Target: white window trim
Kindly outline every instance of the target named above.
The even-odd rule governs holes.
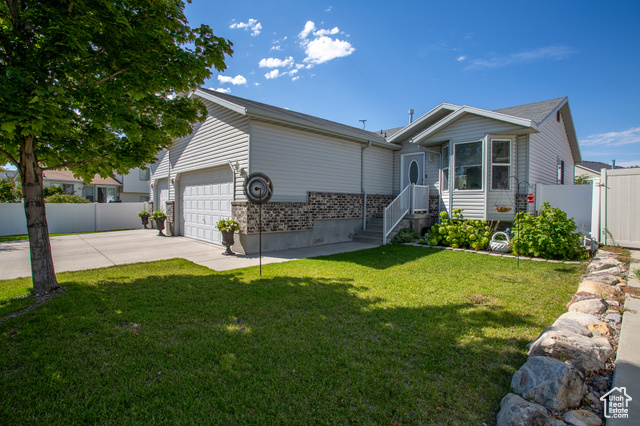
[[[440,152],[441,152],[440,173],[440,184],[441,192],[448,192],[450,191],[451,173],[450,175],[451,165],[451,154],[450,149],[451,143],[446,143],[448,144],[443,145]],[[448,163],[446,168],[447,172],[447,188],[443,187],[444,176],[445,172],[444,164],[445,158],[447,159]],[[446,157],[444,153],[444,152],[446,149]]]
[[[493,189],[493,166],[509,166],[509,174],[510,176],[514,175],[513,171],[514,159],[514,147],[515,145],[514,138],[510,137],[496,137],[489,139],[489,180],[488,184],[491,191],[499,192],[500,191],[506,192],[507,191],[511,191],[511,179],[508,179],[508,189]],[[509,163],[493,163],[493,141],[506,141],[510,142],[510,152]]]
[[[485,148],[486,140],[486,136],[485,139],[480,139],[461,142],[457,142],[453,144],[452,157],[452,162],[450,159],[450,170],[451,168],[451,163],[453,163],[453,181],[451,184],[453,191],[458,192],[462,191],[467,192],[483,192],[485,188],[485,182],[486,176],[485,172],[486,164],[484,160],[486,153]],[[477,189],[455,189],[456,169],[456,153],[455,146],[460,145],[469,144],[471,143],[480,143],[482,148],[481,157],[482,160],[480,164],[482,171],[481,188]]]

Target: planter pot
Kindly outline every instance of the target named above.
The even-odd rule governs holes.
[[[147,228],[149,224],[149,217],[147,216],[141,216],[141,219],[144,229],[148,229]]]
[[[165,220],[156,220],[156,226],[159,232],[158,233],[159,236],[164,236],[163,231],[165,228]]]
[[[504,253],[508,252],[510,243],[509,238],[507,234],[503,232],[496,232],[493,236],[490,243],[490,247],[492,251],[500,253]],[[506,240],[498,240],[495,238],[499,235],[503,236]]]
[[[235,254],[231,251],[231,247],[234,243],[234,231],[221,231],[222,235],[222,244],[226,247],[226,251],[222,253],[225,255],[231,255]]]

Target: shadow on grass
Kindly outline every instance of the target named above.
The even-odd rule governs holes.
[[[397,244],[391,244],[369,249],[322,257],[320,258],[330,260],[335,257],[340,259],[340,261],[352,262],[364,266],[376,269],[385,269],[409,263],[415,260],[441,252],[442,250],[408,246]]]
[[[261,278],[235,273],[214,273],[206,275],[172,275],[143,278],[126,284],[107,278],[96,286],[66,282],[67,294],[0,326],[0,379],[4,396],[0,405],[0,417],[20,423],[98,422],[103,423],[291,423],[491,423],[500,400],[508,391],[511,375],[524,361],[522,330],[539,327],[534,318],[496,306],[467,303],[412,307],[361,296],[352,279],[310,279],[288,276]]]

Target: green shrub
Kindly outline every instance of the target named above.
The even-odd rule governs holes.
[[[492,232],[491,226],[486,220],[464,219],[462,213],[462,209],[453,209],[453,218],[449,218],[448,213],[444,211],[440,213],[440,224],[435,225],[426,233],[424,238],[428,245],[437,246],[449,246],[455,248],[470,248],[476,250],[481,250],[486,249],[489,245]]]
[[[536,257],[541,257],[547,259],[570,260],[588,257],[580,244],[580,234],[576,232],[576,226],[573,218],[567,218],[566,213],[558,208],[552,207],[547,201],[540,210],[538,216],[533,216],[528,213],[517,213],[512,231],[512,246],[514,254]]]
[[[408,227],[406,228],[401,228],[391,241],[392,244],[400,244],[410,242],[414,242],[421,237],[413,228]]]
[[[63,194],[64,192],[62,187],[54,186],[44,186],[43,189],[43,194],[45,198],[46,198],[53,195],[59,194]]]
[[[60,193],[52,195],[45,198],[45,203],[90,203],[90,201],[77,195],[72,195]]]
[[[5,203],[16,203],[21,201],[23,194],[20,186],[15,183],[12,179],[8,178],[2,178],[0,181],[0,202]]]

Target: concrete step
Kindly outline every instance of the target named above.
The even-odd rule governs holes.
[[[360,230],[357,234],[357,236],[362,237],[377,238],[381,238],[382,236],[382,230],[372,230],[368,228],[367,230]]]

